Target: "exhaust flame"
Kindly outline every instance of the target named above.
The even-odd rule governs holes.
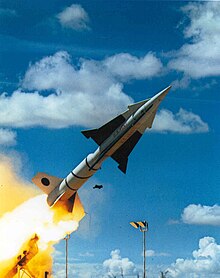
[[[78,228],[78,221],[73,220],[73,214],[65,211],[63,208],[59,207],[52,209],[48,207],[46,200],[47,196],[45,194],[33,197],[29,199],[17,206],[21,199],[27,198],[33,195],[33,190],[26,186],[20,184],[16,182],[16,193],[21,192],[27,192],[23,196],[13,193],[14,186],[6,185],[6,181],[12,182],[14,175],[11,168],[7,163],[0,163],[0,183],[2,183],[10,189],[8,194],[1,194],[1,199],[5,201],[0,204],[0,215],[4,214],[0,219],[0,277],[9,278],[16,277],[12,270],[18,264],[18,256],[24,254],[24,250],[28,250],[28,243],[33,236],[37,235],[39,239],[37,242],[38,252],[28,263],[28,267],[35,277],[43,277],[45,271],[52,272],[52,260],[51,255],[53,251],[53,245]],[[11,211],[5,213],[7,203],[13,203],[16,207]],[[7,275],[11,270],[13,274]],[[1,169],[5,169],[4,173]],[[7,207],[11,208],[11,204]],[[16,181],[19,179],[15,178]]]

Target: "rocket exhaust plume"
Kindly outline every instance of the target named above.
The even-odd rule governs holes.
[[[85,214],[77,215],[77,209],[74,214],[61,207],[57,206],[50,208],[47,204],[46,200],[47,196],[46,194],[30,197],[34,195],[34,190],[29,186],[25,186],[13,172],[13,168],[8,161],[0,161],[0,185],[1,183],[0,205],[0,277],[7,278],[17,277],[16,272],[18,267],[24,267],[29,273],[33,273],[33,277],[44,277],[44,274],[47,270],[51,275],[52,271],[52,259],[51,255],[53,251],[53,244],[64,238],[66,234],[70,234],[78,228],[79,222]],[[15,189],[17,194],[12,191]],[[16,190],[14,185],[12,184],[16,184]]]

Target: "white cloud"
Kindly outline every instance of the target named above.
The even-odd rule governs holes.
[[[105,65],[105,61],[98,61],[81,59],[77,67],[71,64],[71,59],[67,52],[59,52],[52,56],[49,56],[30,66],[26,73],[22,82],[22,87],[26,90],[30,90],[35,92],[26,92],[20,89],[16,91],[10,96],[4,93],[0,97],[0,125],[14,127],[22,127],[41,126],[55,128],[67,127],[73,125],[82,125],[87,127],[96,126],[102,124],[120,112],[125,110],[128,104],[134,101],[123,92],[123,83],[115,80],[115,77]]]
[[[8,129],[6,129],[0,128],[0,146],[12,146],[16,144],[16,136],[17,136],[16,132],[12,131]]]
[[[169,219],[167,223],[169,225],[177,225],[181,223],[179,220],[175,219]]]
[[[115,76],[125,80],[134,78],[137,79],[146,79],[152,77],[161,73],[163,66],[161,62],[153,53],[150,52],[143,57],[139,58],[131,55],[127,53],[122,53],[112,56],[108,58],[104,61],[104,64],[111,73]]]
[[[73,4],[69,7],[65,8],[62,12],[57,15],[57,17],[59,20],[61,25],[65,27],[73,29],[79,31],[89,29],[88,25],[89,19],[89,17],[87,13],[83,7],[82,9],[82,6],[78,4]]]
[[[179,89],[184,89],[188,87],[191,81],[189,77],[187,76],[183,76],[180,80],[176,80],[171,83],[173,91],[174,90],[178,89],[181,88]]]
[[[209,130],[208,124],[202,121],[202,119],[197,115],[193,113],[180,108],[179,112],[175,114],[168,110],[163,109],[159,111],[156,115],[156,116],[155,120],[153,124],[152,131],[163,132],[172,132],[189,134],[192,133],[201,133],[208,132]]]
[[[138,273],[134,263],[127,258],[122,258],[120,254],[120,250],[118,249],[111,251],[111,258],[104,261],[103,264],[104,269],[107,275],[120,275],[122,274],[126,276],[127,275],[137,275]],[[110,277],[108,276],[107,276],[105,277]]]
[[[86,278],[97,277],[95,278],[107,277],[105,278],[114,277],[111,275],[120,275],[123,273],[124,277],[135,277],[138,273],[134,263],[127,258],[122,258],[118,249],[111,252],[111,258],[106,260],[102,263],[89,263],[79,262],[69,263],[69,276],[72,277],[82,278]],[[57,260],[55,257],[55,262],[53,265],[53,272],[54,278],[60,278],[65,277],[65,262],[65,258]]]
[[[154,250],[148,249],[150,250],[146,250],[146,256],[149,257],[166,257],[171,256],[167,253],[163,252],[157,252]]]
[[[219,277],[220,273],[220,245],[217,244],[214,238],[210,237],[205,237],[199,240],[199,249],[192,252],[192,259],[180,259],[182,258],[177,259],[175,263],[172,264],[168,269],[169,276],[173,277],[190,278],[214,278]]]
[[[146,54],[145,56],[139,58],[128,53],[122,53],[112,56],[100,61],[80,59],[79,64],[75,66],[71,64],[71,58],[66,51],[60,51],[51,56],[45,57],[35,64],[29,67],[29,68],[25,75],[23,82],[23,86],[29,89],[45,90],[52,89],[65,91],[76,90],[90,90],[93,92],[100,91],[100,86],[102,90],[104,85],[109,87],[112,83],[117,84],[118,81],[122,83],[126,80],[137,79],[146,79],[159,74],[162,70],[162,65],[160,60],[151,53]],[[96,84],[91,84],[92,81]]]
[[[211,76],[220,76],[220,2],[215,2],[211,1],[209,2],[196,2],[190,3],[183,7],[182,9],[184,13],[189,19],[190,23],[184,30],[184,34],[185,38],[189,40],[189,43],[184,44],[179,50],[173,53],[173,58],[168,65],[171,68],[180,71],[184,72],[184,74],[189,76],[193,78],[197,78]]]
[[[90,277],[101,278],[120,277],[124,275],[123,277],[131,277],[135,278],[139,275],[141,278],[143,268],[142,264],[135,264],[127,258],[122,258],[118,249],[111,252],[111,258],[106,260],[102,263],[89,263],[81,262],[76,258],[69,258],[69,276],[79,278],[92,278]],[[61,252],[56,252],[58,256],[53,256],[55,261],[53,265],[53,272],[54,278],[65,278],[65,253],[61,258]],[[147,267],[147,272],[149,276],[153,278],[158,278],[162,268],[163,270],[169,266],[161,265],[157,265],[155,264],[151,265],[149,260]],[[87,252],[82,256],[79,254],[80,261],[84,256],[91,257],[92,253]],[[158,256],[168,256],[170,254],[162,253]]]
[[[86,251],[88,252],[82,253],[80,253],[79,256],[82,257],[94,257],[94,254],[90,252]]]
[[[95,61],[82,60],[78,68],[71,65],[70,58],[66,52],[59,52],[52,56],[46,57],[30,67],[26,73],[22,85],[27,90],[36,90],[33,92],[25,92],[21,90],[17,90],[10,96],[4,93],[0,97],[0,125],[4,126],[19,127],[44,126],[45,127],[60,128],[75,125],[80,125],[88,127],[95,126],[102,124],[120,111],[125,110],[128,104],[134,101],[122,91],[123,86],[122,83],[115,82]],[[47,90],[47,94],[45,96],[45,90]]]
[[[182,221],[187,224],[202,225],[209,225],[220,226],[220,206],[216,205],[212,206],[206,206],[191,204],[184,209],[182,216]]]
[[[147,57],[151,57],[150,60],[154,60],[160,64],[152,54],[148,54],[143,58],[139,59],[129,54],[116,55],[100,61],[80,59],[77,67],[71,63],[71,59],[67,52],[58,52],[51,56],[45,57],[38,62],[30,66],[27,71],[21,84],[23,89],[19,89],[13,92],[10,96],[5,93],[0,94],[0,126],[5,127],[14,127],[18,128],[39,126],[53,128],[62,128],[77,125],[88,127],[95,127],[99,126],[127,108],[127,105],[134,102],[130,97],[123,92],[123,82],[133,78],[148,78],[148,73],[143,70],[143,75],[138,70],[135,74],[134,68],[139,64],[146,63]],[[181,133],[208,132],[208,125],[202,121],[200,117],[181,108],[178,113],[174,115],[171,111],[165,110],[161,110],[156,116],[155,122],[152,130],[161,132],[166,131]],[[129,57],[129,70],[127,73],[124,68],[119,72],[120,59],[128,59],[124,57]],[[114,59],[114,63],[110,66],[109,61]],[[117,63],[117,71],[115,68]]]

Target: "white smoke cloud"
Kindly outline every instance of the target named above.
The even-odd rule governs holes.
[[[190,23],[184,30],[184,37],[189,40],[189,43],[184,44],[181,48],[172,54],[173,58],[168,65],[172,69],[184,72],[184,74],[189,76],[193,78],[198,78],[212,76],[220,76],[220,6],[220,2],[216,1],[210,1],[208,2],[192,2],[188,4],[182,8],[183,13],[190,19]]]
[[[78,31],[85,30],[89,29],[88,25],[89,21],[89,17],[87,13],[83,7],[81,5],[77,4],[73,4],[69,7],[65,8],[62,12],[57,15],[57,17],[61,25],[65,27],[73,29]]]
[[[179,112],[175,114],[168,110],[163,109],[159,111],[156,115],[156,117],[152,127],[152,131],[163,132],[172,132],[188,134],[193,133],[204,133],[209,131],[209,128],[207,123],[203,122],[201,118],[197,115],[193,113],[180,108]]]
[[[104,261],[103,264],[104,269],[106,273],[106,275],[112,275],[112,274],[116,276],[122,274],[126,276],[127,275],[137,275],[138,273],[138,272],[134,263],[127,258],[122,258],[120,254],[120,250],[118,249],[111,251],[111,258]]]
[[[205,237],[199,240],[199,249],[192,252],[192,259],[184,259],[180,258],[168,268],[169,277],[190,278],[198,278],[196,277],[205,278],[214,278],[219,277],[220,273],[220,245],[217,244],[214,238],[210,237]]]
[[[40,236],[40,241],[39,246],[44,249],[48,248],[47,247],[46,243],[52,242],[56,242],[65,237],[67,232],[71,232],[77,228],[78,228],[78,222],[72,220],[66,221],[59,221],[58,223],[54,223],[53,216],[54,218],[54,212],[47,207],[46,199],[47,195],[41,195],[30,199],[19,206],[11,212],[6,213],[5,215],[0,218],[0,261],[12,258],[18,254],[18,252],[22,245],[24,243],[34,235],[35,233]],[[6,241],[10,237],[10,242]]]
[[[191,204],[184,209],[182,216],[182,221],[187,224],[202,225],[207,225],[220,226],[220,206],[216,205],[212,206],[206,206]]]

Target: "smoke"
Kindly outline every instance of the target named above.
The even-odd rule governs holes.
[[[23,258],[24,262],[24,268],[35,277],[43,277],[44,271],[52,272],[52,259],[53,245],[78,228],[78,222],[74,220],[72,214],[65,211],[61,206],[53,209],[49,208],[46,202],[47,196],[44,194],[36,196],[36,191],[21,180],[15,172],[9,160],[5,159],[1,159],[0,164],[0,186],[1,184],[0,204],[0,277],[11,278],[15,276],[18,270],[19,261]]]
[[[6,212],[10,211],[25,201],[39,193],[39,191],[31,186],[31,184],[24,181],[18,176],[17,171],[12,163],[11,159],[8,157],[4,156],[0,154],[0,217]],[[16,162],[18,161],[15,158]]]

